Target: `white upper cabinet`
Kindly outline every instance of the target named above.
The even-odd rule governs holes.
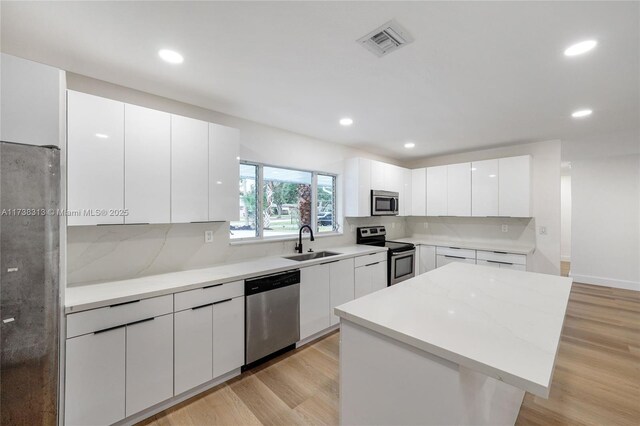
[[[427,214],[426,204],[427,196],[427,177],[426,168],[416,169],[410,170],[412,183],[411,186],[411,209],[410,216],[426,216]]]
[[[471,216],[471,163],[447,165],[447,216]]]
[[[68,91],[68,139],[67,143],[68,157],[67,175],[68,179],[68,210],[91,210],[121,210],[124,206],[124,103],[72,91]],[[117,214],[93,215],[68,216],[68,225],[124,224],[124,217]]]
[[[426,202],[426,208],[427,216],[447,216],[447,166],[437,166],[435,167],[428,167],[426,170],[426,193],[427,197]]]
[[[208,211],[209,207],[208,198],[208,162],[209,144],[208,140],[209,124],[206,122],[176,115],[171,115],[171,223],[183,223],[208,221]]]
[[[238,203],[239,191],[239,129],[209,123],[209,213],[209,221],[230,221],[239,219],[239,207]]]
[[[403,168],[398,168],[402,176],[402,185],[399,192],[399,216],[408,216],[412,215],[412,170]]]
[[[64,71],[39,63],[6,54],[0,52],[0,85],[2,92],[0,99],[0,140],[5,141],[33,145],[53,145],[60,146],[64,138],[63,134],[65,86],[65,75]]]
[[[370,216],[370,193],[372,186],[371,180],[372,174],[372,160],[361,158],[352,158],[345,161],[344,184],[345,189],[344,208],[346,217],[366,217]]]
[[[384,190],[391,191],[391,186],[387,180],[386,182],[387,167],[388,165],[382,162],[374,160],[371,160],[370,162],[371,180],[370,178],[371,188],[369,189],[378,190]]]
[[[531,217],[531,155],[526,155],[499,159],[499,216],[524,217]]]
[[[170,114],[163,112],[137,106],[125,104],[125,208],[129,210],[124,223],[170,223],[170,177],[171,173],[170,164],[171,149],[170,145],[171,127]]]
[[[473,162],[471,167],[472,175],[472,216],[499,216],[499,174],[498,159],[492,159],[483,161]]]

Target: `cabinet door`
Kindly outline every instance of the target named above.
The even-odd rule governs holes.
[[[116,329],[79,336],[66,341],[65,400],[65,425],[107,425],[115,423],[125,417],[125,326]]]
[[[345,161],[344,185],[345,191],[344,204],[345,217],[369,217],[371,213],[370,203],[371,199],[371,191],[372,187],[371,182],[371,160],[360,158],[352,158]]]
[[[522,156],[499,159],[499,216],[524,217],[531,217],[531,156]]]
[[[471,216],[471,163],[462,163],[447,166],[447,216]]]
[[[386,164],[382,162],[373,160],[371,162],[371,190],[391,190],[390,187],[386,181]]]
[[[384,175],[385,183],[387,190],[400,193],[402,192],[403,182],[403,168],[393,165],[394,164],[383,163],[384,167]]]
[[[106,210],[114,209],[119,210],[124,208],[124,103],[72,91],[68,91],[67,120],[67,145],[68,209],[73,210],[93,209]],[[68,217],[68,225],[124,224],[124,217],[120,215],[103,215],[99,216],[80,215]]]
[[[426,173],[426,168],[420,168],[411,170],[412,185],[411,186],[411,211],[410,215],[415,216],[427,216],[426,205],[427,193],[426,184],[427,180]]]
[[[355,292],[354,259],[352,258],[330,263],[330,301],[331,299],[330,309],[331,325],[337,324],[339,321],[339,317],[333,314],[333,308],[353,300]]]
[[[472,181],[472,216],[498,216],[499,212],[498,194],[499,192],[499,174],[498,159],[474,162],[471,167]]]
[[[419,265],[417,270],[419,274],[425,273],[430,271],[436,268],[436,250],[435,246],[420,245],[418,249],[419,256],[418,257],[419,261]]]
[[[438,166],[436,167],[428,167],[426,170],[427,177],[426,186],[427,188],[426,193],[427,197],[426,206],[427,216],[447,216],[447,166]]]
[[[356,299],[371,293],[372,277],[370,268],[366,266],[362,266],[355,269],[354,276],[354,298]]]
[[[125,104],[125,208],[129,210],[128,214],[125,218],[125,223],[170,223],[170,183],[171,166],[170,127],[171,123],[170,114],[137,106]]]
[[[371,280],[372,278],[371,287],[371,292],[373,292],[386,288],[388,284],[387,278],[388,274],[387,267],[387,261],[383,261],[375,264],[367,267],[367,268],[371,269]]]
[[[330,264],[324,264],[301,269],[300,300],[300,338],[303,339],[329,327],[331,322],[330,317]]]
[[[244,297],[238,297],[233,299],[214,303],[213,308],[213,378],[218,377],[233,370],[241,367],[244,363],[244,321],[245,317],[244,304]]]
[[[126,415],[129,416],[170,398],[173,396],[173,352],[174,348],[173,335],[173,314],[168,314],[126,326]]]
[[[401,170],[402,180],[402,184],[401,189],[399,193],[399,216],[410,216],[412,213],[412,170],[409,169],[399,168]]]
[[[174,321],[175,349],[175,396],[207,381],[213,379],[213,319],[212,304],[204,307],[198,307],[175,313]]]
[[[172,115],[171,120],[171,223],[182,223],[208,221],[208,210],[209,206],[208,197],[208,123],[203,121],[180,116]]]
[[[239,220],[239,130],[211,123],[209,123],[209,221],[226,221]]]

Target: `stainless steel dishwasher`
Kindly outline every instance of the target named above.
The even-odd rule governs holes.
[[[300,307],[300,270],[294,270],[247,280],[245,282],[246,309],[245,334],[245,368],[249,368],[253,364],[269,356],[294,347],[296,342],[300,339],[299,313]]]

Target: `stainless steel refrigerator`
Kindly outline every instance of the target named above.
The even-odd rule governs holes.
[[[59,298],[59,216],[55,210],[59,208],[60,190],[60,156],[58,148],[0,142],[0,364],[0,425],[53,425],[57,423],[59,322],[61,313],[61,304]]]

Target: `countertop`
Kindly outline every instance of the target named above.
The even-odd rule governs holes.
[[[386,251],[385,247],[375,247],[363,245],[350,245],[322,250],[341,253],[335,256],[305,261],[297,261],[286,259],[282,256],[291,256],[297,253],[291,253],[254,259],[200,269],[197,269],[96,284],[68,287],[65,292],[65,313],[72,313],[139,299],[159,296],[192,289],[200,287],[204,284],[208,285],[233,281],[304,267],[331,261]]]
[[[342,318],[386,336],[502,381],[539,396],[547,398],[572,282],[572,278],[459,263],[452,263],[445,266],[334,308],[335,313]]]
[[[455,247],[469,249],[492,251],[499,251],[511,253],[529,255],[535,251],[535,245],[519,244],[505,241],[495,240],[463,240],[445,239],[422,235],[418,235],[410,237],[392,240],[395,241],[412,243],[416,245],[427,245],[436,246]]]

